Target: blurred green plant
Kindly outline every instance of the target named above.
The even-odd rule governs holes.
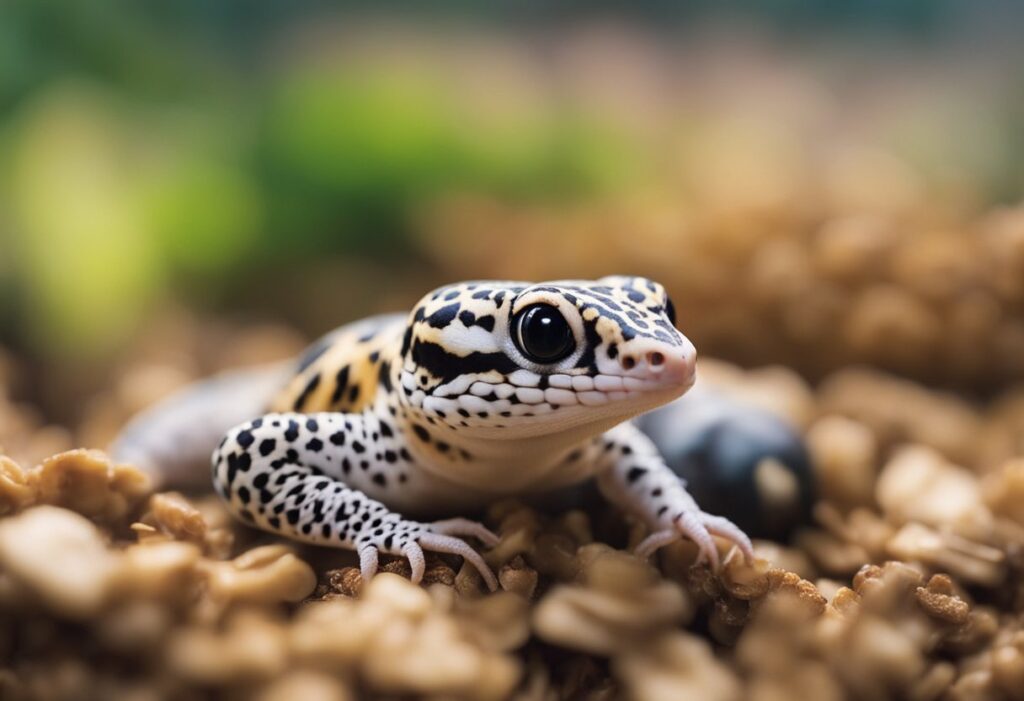
[[[77,353],[104,353],[116,346],[169,290],[201,302],[239,284],[242,273],[334,254],[368,255],[389,259],[409,258],[409,218],[422,201],[457,187],[523,198],[571,198],[597,194],[627,182],[635,151],[621,134],[589,117],[541,113],[525,128],[466,121],[431,76],[395,70],[346,71],[298,62],[258,95],[194,96],[173,101],[142,100],[95,80],[50,81],[20,102],[3,125],[6,157],[0,165],[9,214],[0,235],[14,262],[5,272],[22,294],[7,299],[35,347]]]
[[[680,144],[702,138],[692,124],[724,121],[719,113],[691,114],[668,95],[660,134],[639,136],[586,100],[548,94],[543,60],[529,66],[543,96],[535,104],[515,105],[515,117],[474,108],[465,101],[488,102],[491,85],[467,97],[455,89],[442,61],[421,60],[417,54],[353,56],[325,50],[355,40],[335,9],[317,0],[241,0],[141,3],[124,0],[8,0],[0,4],[0,341],[16,341],[57,353],[103,353],[118,345],[161,300],[171,295],[198,304],[214,304],[262,281],[261,272],[302,268],[329,256],[371,257],[382,267],[418,259],[409,233],[420,206],[452,191],[474,191],[517,201],[570,201],[621,192],[661,177],[663,187],[678,187]],[[1020,96],[1003,104],[957,105],[955,96],[934,110],[911,106],[885,126],[888,146],[937,171],[954,159],[968,176],[1007,200],[1020,195]],[[765,4],[738,0],[727,7],[795,27],[895,26],[910,36],[927,36],[951,16],[949,2],[829,3],[813,7],[787,0]],[[536,3],[503,7],[447,2],[418,11],[485,21],[516,16],[526,22],[545,22],[561,12]],[[715,13],[710,2],[680,8],[658,0],[637,3],[636,14],[665,24]],[[487,40],[476,39],[459,59],[488,58]],[[614,101],[619,85],[600,74],[597,80]],[[743,114],[771,131],[780,120]],[[960,128],[971,134],[950,147],[947,136]],[[471,36],[476,27],[468,22],[459,31]]]

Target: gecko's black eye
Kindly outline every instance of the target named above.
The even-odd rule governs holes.
[[[526,357],[535,362],[544,364],[556,362],[571,354],[575,345],[572,332],[567,321],[555,307],[548,304],[540,303],[528,307],[516,315],[513,325],[513,338],[518,348]]]
[[[674,326],[676,325],[676,310],[674,305],[671,299],[666,297],[666,301],[664,307],[665,312],[671,324]]]

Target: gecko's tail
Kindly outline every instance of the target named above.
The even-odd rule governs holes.
[[[135,465],[151,476],[157,487],[190,488],[209,487],[210,456],[223,435],[233,426],[264,413],[273,395],[283,386],[294,371],[293,363],[287,363],[230,371],[187,386],[137,415],[125,426],[109,448],[110,455],[117,462]]]

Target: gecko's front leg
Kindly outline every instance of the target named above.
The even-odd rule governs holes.
[[[425,566],[424,550],[461,555],[477,569],[492,592],[497,587],[496,578],[478,553],[458,536],[474,536],[489,546],[497,543],[497,537],[480,524],[463,518],[427,523],[408,520],[357,488],[395,463],[372,464],[377,453],[390,454],[398,446],[365,444],[368,435],[362,415],[329,412],[313,414],[269,414],[231,429],[213,455],[214,486],[234,513],[252,525],[304,542],[357,550],[364,579],[376,574],[379,553],[403,556],[410,562],[413,582],[421,581]],[[378,442],[389,440],[377,433]]]
[[[749,561],[754,556],[750,540],[742,530],[726,518],[703,512],[686,490],[685,484],[665,463],[651,441],[632,424],[625,422],[604,434],[603,464],[597,478],[600,489],[608,500],[642,518],[652,532],[635,548],[638,555],[647,557],[660,548],[685,536],[693,540],[700,548],[700,560],[707,560],[716,570],[720,561],[712,535],[718,535],[735,543]]]

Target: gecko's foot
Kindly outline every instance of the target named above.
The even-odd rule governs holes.
[[[657,550],[685,536],[694,541],[699,549],[698,563],[707,561],[713,570],[718,570],[720,562],[717,547],[712,536],[717,535],[732,541],[743,554],[748,562],[754,558],[753,548],[749,538],[741,529],[726,518],[691,509],[684,511],[674,518],[671,527],[653,532],[636,547],[635,552],[640,557],[647,558]]]
[[[402,546],[400,552],[409,561],[411,569],[411,582],[419,584],[422,580],[426,565],[424,551],[453,554],[461,556],[476,568],[490,591],[496,591],[498,584],[495,575],[477,551],[458,536],[474,536],[490,547],[498,542],[499,537],[479,523],[465,519],[458,518],[430,523],[421,524],[415,535]],[[367,581],[375,575],[378,567],[378,548],[371,543],[366,543],[358,548],[362,578]]]

